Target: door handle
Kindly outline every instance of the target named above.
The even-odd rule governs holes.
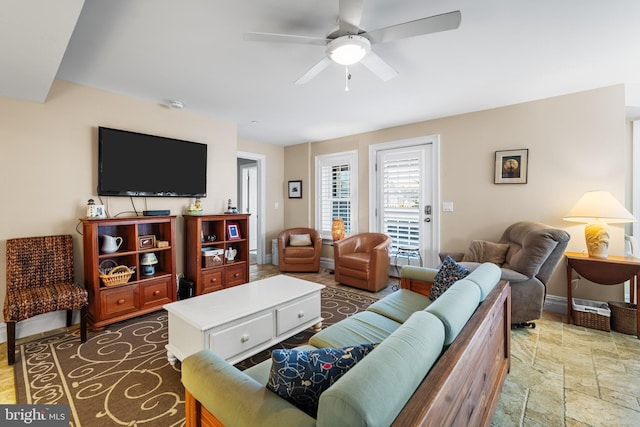
[[[424,222],[428,223],[431,222],[431,218],[425,218]]]

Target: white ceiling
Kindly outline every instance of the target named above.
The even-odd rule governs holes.
[[[369,30],[455,10],[463,14],[459,29],[376,45],[372,49],[399,72],[398,77],[384,83],[361,65],[351,66],[350,92],[345,92],[345,70],[334,63],[306,85],[294,85],[295,81],[324,56],[324,47],[318,46],[245,41],[242,36],[249,31],[273,32],[323,37],[336,25],[338,0],[86,0],[78,18],[81,0],[0,0],[0,95],[44,103],[54,77],[163,104],[174,99],[184,102],[184,109],[236,122],[240,138],[282,145],[321,140],[610,85],[640,82],[640,2],[636,0],[366,0],[360,26]]]

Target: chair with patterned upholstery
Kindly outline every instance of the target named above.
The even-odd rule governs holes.
[[[66,324],[71,327],[73,310],[81,310],[81,342],[85,342],[87,335],[86,317],[88,301],[88,296],[85,289],[74,283],[72,235],[59,235],[25,238],[8,239],[6,245],[6,293],[4,305],[4,317],[7,327],[8,365],[15,363],[15,330],[17,322],[37,315],[60,310],[67,310]]]

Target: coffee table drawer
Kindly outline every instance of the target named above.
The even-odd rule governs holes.
[[[209,348],[214,351],[223,358],[227,359],[244,352],[256,346],[270,341],[273,336],[273,312],[268,313],[218,332],[212,333],[209,338]]]
[[[306,299],[304,299],[283,307],[276,310],[276,314],[277,336],[281,335],[294,328],[315,319],[319,318],[321,314],[320,293],[318,293]]]

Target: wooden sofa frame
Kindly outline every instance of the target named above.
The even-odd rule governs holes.
[[[510,367],[510,326],[511,302],[509,282],[501,281],[480,305],[453,343],[446,349],[419,386],[395,420],[392,426],[490,426],[492,421],[505,379]],[[185,389],[186,427],[197,427],[222,426],[224,425]],[[412,280],[403,280],[401,286],[427,295],[431,284]]]

